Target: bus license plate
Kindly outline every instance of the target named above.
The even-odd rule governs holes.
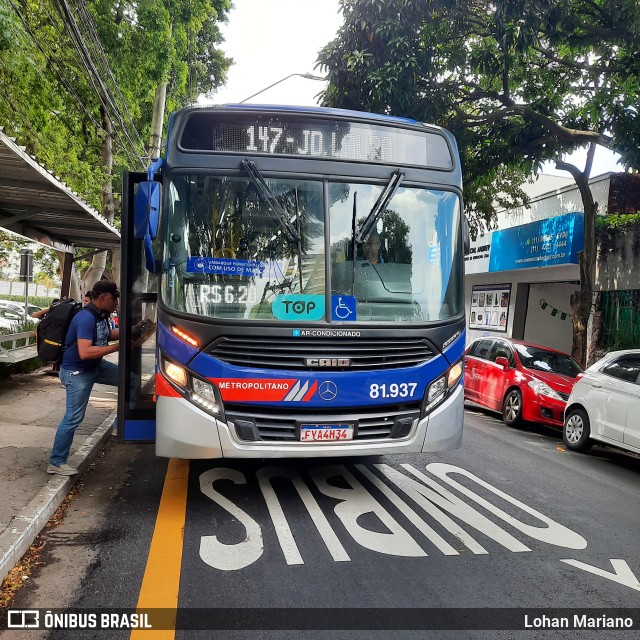
[[[354,432],[354,424],[301,424],[300,429],[300,442],[328,442],[348,440],[352,440]]]

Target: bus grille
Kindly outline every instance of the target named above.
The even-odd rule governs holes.
[[[349,370],[369,370],[392,369],[419,365],[432,358],[435,354],[426,339],[418,338],[364,338],[356,340],[345,339],[289,338],[223,336],[216,340],[206,352],[217,359],[235,366],[275,369],[301,370],[318,369],[304,363],[309,358],[350,358]],[[348,367],[322,367],[322,371],[344,370]]]
[[[285,414],[281,408],[269,407],[225,404],[225,413],[227,420],[233,423],[240,420],[254,424],[260,441],[298,441],[297,423],[336,423],[353,422],[358,424],[354,439],[358,441],[406,436],[409,429],[406,424],[420,417],[420,402],[376,407],[346,408],[343,412],[339,410],[317,410],[297,411],[295,415]],[[394,426],[398,418],[404,418],[405,425],[392,434]],[[249,435],[245,436],[236,429],[238,436],[244,440],[250,440]],[[252,440],[256,441],[255,434]]]

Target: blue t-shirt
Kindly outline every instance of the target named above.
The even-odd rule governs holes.
[[[107,346],[110,331],[107,319],[99,320],[93,312],[87,309],[83,309],[75,315],[71,322],[67,335],[61,364],[64,368],[82,371],[89,371],[98,367],[102,358],[88,359],[84,360],[80,358],[78,348],[77,339],[91,339],[93,346]]]

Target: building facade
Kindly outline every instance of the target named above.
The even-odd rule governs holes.
[[[469,341],[480,336],[503,335],[571,352],[572,342],[571,295],[579,289],[578,254],[584,247],[584,229],[582,200],[573,179],[541,175],[535,184],[527,186],[531,201],[530,206],[497,211],[497,229],[481,236],[471,243],[471,250],[465,262],[466,307]],[[598,292],[594,308],[598,321],[601,308],[597,301],[639,298],[633,292],[640,289],[640,243],[636,240],[637,228],[632,233],[617,237],[605,249],[601,240],[594,272],[594,291]],[[635,176],[608,173],[591,179],[590,184],[600,215],[640,211],[640,184]],[[638,186],[638,194],[631,193]]]

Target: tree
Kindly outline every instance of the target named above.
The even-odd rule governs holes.
[[[592,304],[596,204],[588,183],[595,146],[601,145],[619,152],[627,166],[640,166],[638,97],[640,80],[640,5],[632,0],[345,0],[341,2],[345,21],[335,40],[322,49],[318,63],[328,71],[329,85],[322,98],[325,105],[392,113],[446,126],[456,135],[461,149],[467,206],[475,229],[492,220],[494,194],[504,192],[503,206],[523,195],[516,189],[525,176],[540,172],[542,162],[550,159],[573,176],[582,197],[585,220],[585,246],[580,255],[580,292],[570,300],[573,312],[573,355],[584,364],[586,359],[586,330]],[[563,161],[566,152],[588,147],[587,162],[582,169]]]
[[[166,84],[167,106],[171,110],[185,105],[202,93],[207,93],[224,83],[230,60],[218,49],[222,39],[219,27],[231,6],[229,0],[89,0],[80,3],[67,0],[0,0],[0,122],[41,162],[57,174],[110,221],[116,221],[119,206],[120,176],[124,168],[142,169],[146,164],[145,147],[151,131],[151,119],[157,87]],[[87,290],[110,265],[107,252],[95,254],[81,276]],[[73,283],[72,295],[79,296],[80,285],[77,275]],[[167,118],[163,108],[159,124]],[[117,272],[117,255],[111,266]]]

